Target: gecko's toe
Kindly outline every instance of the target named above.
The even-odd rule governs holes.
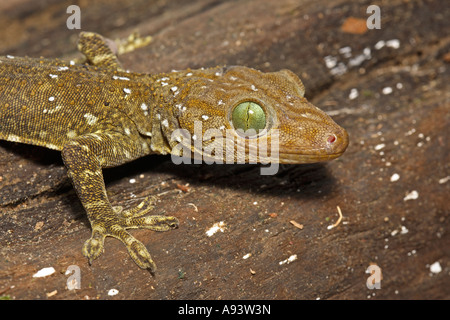
[[[135,239],[130,243],[126,244],[129,253],[132,258],[138,266],[144,269],[147,269],[153,273],[156,271],[156,265],[152,259],[150,254],[144,245],[139,241]]]
[[[172,216],[152,215],[150,216],[141,217],[135,218],[129,218],[125,220],[125,225],[124,227],[128,229],[133,228],[142,228],[149,229],[155,231],[168,231],[177,228],[179,224],[178,218]]]
[[[90,264],[103,253],[104,249],[104,243],[105,235],[99,232],[95,231],[93,231],[91,238],[88,239],[84,244],[82,250],[83,255],[88,258]]]
[[[121,214],[123,218],[139,217],[145,215],[151,211],[153,210],[156,199],[155,197],[151,196],[147,197],[140,203],[135,207],[131,209],[125,210],[116,211],[116,212]]]

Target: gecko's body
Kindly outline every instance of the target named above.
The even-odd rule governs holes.
[[[145,215],[151,210],[150,200],[145,200],[135,208],[122,211],[111,205],[107,197],[101,168],[113,167],[152,153],[166,154],[175,152],[175,146],[184,140],[173,138],[172,133],[177,129],[185,129],[189,137],[194,138],[194,124],[199,120],[202,124],[202,130],[215,129],[223,132],[236,129],[236,122],[246,129],[263,129],[263,133],[251,139],[267,139],[270,144],[270,131],[279,130],[279,163],[303,163],[329,160],[340,156],[349,144],[346,131],[333,122],[327,115],[305,100],[303,85],[296,75],[287,70],[271,73],[264,73],[245,67],[220,67],[198,70],[189,70],[156,75],[122,72],[116,57],[101,36],[93,33],[81,33],[79,48],[90,64],[76,64],[53,60],[10,57],[0,57],[0,139],[42,146],[61,151],[65,165],[92,225],[92,237],[84,244],[83,253],[91,261],[103,253],[103,243],[106,236],[116,237],[124,243],[133,259],[140,267],[154,270],[155,266],[145,246],[125,230],[131,228],[145,228],[161,231],[169,230],[179,225],[175,217]],[[194,153],[201,154],[211,141],[204,140],[200,145],[185,145]],[[251,138],[236,134],[233,138],[238,142]]]

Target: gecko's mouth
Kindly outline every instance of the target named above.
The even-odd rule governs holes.
[[[279,155],[280,163],[292,164],[301,163],[308,163],[328,161],[340,157],[345,151],[348,146],[349,140],[348,134],[343,128],[335,133],[332,133],[326,136],[325,142],[322,147],[316,149],[306,150],[303,148],[296,149],[291,147],[287,148],[280,147]]]
[[[184,145],[185,149],[190,151],[192,157],[200,159],[206,159],[209,161],[219,163],[260,163],[265,164],[269,163],[296,164],[311,163],[329,161],[339,157],[344,153],[348,145],[349,140],[347,132],[341,128],[338,130],[334,130],[334,132],[323,136],[319,139],[320,143],[312,144],[305,146],[279,145],[273,141],[269,145],[260,145],[254,142],[253,144],[241,144],[228,149],[223,147],[228,145],[228,141],[212,139],[205,141],[198,147],[195,143]],[[182,140],[190,142],[190,138]],[[246,139],[238,139],[241,143]],[[232,139],[230,145],[236,142]],[[181,134],[187,134],[183,130]]]
[[[307,154],[285,153],[281,153],[280,151],[279,156],[279,163],[286,164],[293,164],[308,163],[323,162],[332,160],[337,158],[341,156],[344,152],[337,153],[331,154]]]

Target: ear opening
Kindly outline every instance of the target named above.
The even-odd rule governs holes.
[[[239,66],[233,65],[229,65],[231,66],[225,65],[227,66],[223,66],[222,71],[224,73],[225,73],[232,70],[233,69]]]

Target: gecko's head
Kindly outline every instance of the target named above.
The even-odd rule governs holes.
[[[235,66],[194,71],[191,79],[186,82],[177,102],[180,110],[177,115],[180,128],[186,129],[195,142],[191,144],[191,151],[226,163],[229,159],[250,161],[255,160],[262,163],[273,162],[297,164],[331,160],[338,157],[346,150],[348,143],[348,135],[345,129],[336,124],[331,118],[304,98],[304,87],[300,79],[288,69],[266,74],[251,68]],[[195,132],[195,124],[202,126]],[[267,150],[264,154],[264,145]],[[278,153],[274,152],[278,147]]]

